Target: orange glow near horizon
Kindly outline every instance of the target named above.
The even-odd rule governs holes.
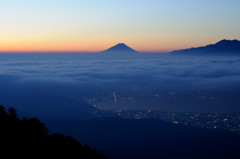
[[[163,52],[161,53],[168,52],[175,50],[182,49],[194,46],[200,46],[205,44],[198,43],[200,44],[189,43],[185,42],[184,44],[180,42],[174,42],[164,41],[154,42],[156,43],[150,42],[138,41],[134,42],[130,41],[125,42],[121,41],[109,41],[105,43],[98,40],[85,40],[87,41],[81,40],[68,40],[70,41],[60,40],[35,40],[26,39],[21,40],[15,39],[17,40],[8,40],[6,41],[0,40],[0,52],[4,52],[8,53],[15,52],[27,52],[25,53],[32,52],[84,52],[88,53],[93,52],[100,52],[109,48],[119,43],[124,43],[130,47],[140,52]]]
[[[1,42],[0,48],[0,52],[99,52],[107,49],[117,44],[119,42],[110,42],[106,44],[97,43],[85,42],[76,42],[78,41],[68,43],[60,42],[53,42],[33,41],[28,41],[30,42],[22,41],[11,41],[9,42]],[[126,43],[128,46],[140,52],[167,52],[172,50],[170,49],[163,49],[151,48],[151,46],[147,46],[143,47],[142,45],[138,46],[137,44]]]
[[[239,39],[239,30],[240,26],[239,17],[240,11],[239,9],[240,1],[233,0],[225,1],[220,3],[216,0],[209,1],[205,0],[200,1],[178,0],[167,1],[151,0],[123,0],[119,1],[99,0],[84,1],[74,0],[43,1],[33,0],[25,0],[21,1],[17,0],[0,1],[0,17],[1,21],[0,30],[0,52],[99,52],[107,49],[119,43],[124,43],[130,47],[140,52],[166,52],[193,47],[197,47],[215,43],[223,39]]]

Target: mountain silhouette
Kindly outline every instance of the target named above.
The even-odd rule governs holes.
[[[221,55],[235,54],[239,53],[240,55],[240,41],[236,40],[227,40],[225,39],[220,41],[215,44],[212,44],[200,47],[186,49],[180,50],[176,50],[169,53],[178,54],[223,54]]]
[[[124,43],[120,43],[100,53],[112,55],[133,55],[138,53],[137,51],[131,48],[125,44]]]

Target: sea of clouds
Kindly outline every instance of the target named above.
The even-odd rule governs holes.
[[[208,111],[207,106],[212,108],[208,110],[223,111],[236,111],[240,110],[240,57],[232,57],[222,56],[223,57],[209,56],[205,57],[199,56],[151,55],[143,55],[134,57],[116,58],[112,57],[110,58],[100,55],[93,54],[89,55],[83,54],[0,54],[0,104],[17,107],[18,110],[30,115],[55,116],[70,117],[77,116],[81,109],[78,104],[83,100],[79,97],[93,96],[97,91],[111,91],[124,89],[127,90],[136,89],[152,93],[169,94],[169,92],[177,92],[178,96],[175,102],[170,101],[169,107],[174,108],[169,110],[174,111],[175,108],[180,107],[183,112],[185,106],[187,111],[195,111],[202,110],[198,108],[204,107],[204,111]],[[200,96],[212,96],[222,100],[210,102],[211,101],[202,102],[195,99],[192,94],[197,94]],[[152,109],[161,110],[161,102],[155,103]],[[165,103],[168,101],[163,99]]]

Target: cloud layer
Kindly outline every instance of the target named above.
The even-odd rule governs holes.
[[[196,94],[199,92],[205,92],[204,96],[221,96],[226,98],[225,103],[231,98],[233,107],[239,109],[235,106],[240,104],[238,98],[240,94],[240,57],[179,57],[163,55],[147,55],[135,58],[117,59],[111,59],[96,55],[66,54],[56,54],[40,55],[24,54],[12,55],[2,54],[0,57],[0,87],[2,87],[1,98],[2,103],[11,105],[16,104],[26,104],[26,98],[33,104],[35,97],[42,97],[42,99],[54,96],[54,97],[91,96],[97,92],[104,90],[111,91],[124,89],[128,90],[135,89],[152,93],[156,92],[164,94],[171,92],[177,92],[180,97],[188,103],[187,99],[186,92],[192,92]],[[184,101],[180,104],[184,105]]]

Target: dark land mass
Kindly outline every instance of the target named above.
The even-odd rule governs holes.
[[[76,158],[93,159],[108,159],[104,155],[91,149],[88,145],[83,145],[73,138],[69,136],[65,136],[60,134],[55,134],[49,135],[48,129],[36,118],[26,119],[22,119],[17,118],[15,109],[11,108],[6,112],[3,106],[0,106],[0,136],[1,158],[40,158],[38,157],[45,158],[49,157],[54,158],[71,158],[78,159]]]
[[[174,54],[195,55],[240,55],[240,41],[236,40],[225,40],[225,39],[220,41],[215,44],[211,44],[206,46],[199,47],[186,49],[180,50],[176,50],[172,52],[170,52],[170,54]]]
[[[115,56],[126,55],[124,56],[129,55],[135,55],[139,53],[140,52],[138,52],[135,50],[131,48],[125,44],[124,43],[120,43],[102,52],[101,53],[101,54],[110,55],[114,56],[115,54]]]
[[[207,159],[240,159],[240,135],[235,133],[212,129],[204,129],[178,124],[173,124],[156,119],[146,119],[138,120],[117,118],[111,117],[113,118],[106,118],[84,121],[54,121],[48,122],[50,127],[65,134],[71,134],[82,142],[87,143],[92,147],[103,150],[111,159],[156,159]]]

